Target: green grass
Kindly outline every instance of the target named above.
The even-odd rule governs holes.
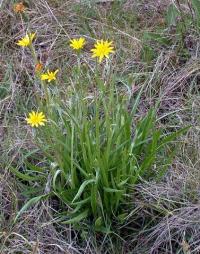
[[[141,178],[158,180],[163,176],[173,157],[175,147],[167,145],[173,141],[184,131],[180,129],[176,132],[166,133],[164,128],[157,126],[156,119],[157,105],[144,116],[138,119],[136,114],[143,87],[136,97],[126,94],[121,94],[116,85],[114,70],[106,73],[106,67],[98,73],[98,63],[93,74],[85,65],[83,69],[79,66],[76,72],[70,76],[72,95],[64,97],[58,90],[59,84],[49,85],[44,92],[48,94],[48,100],[41,106],[49,121],[46,127],[34,131],[36,144],[43,150],[49,165],[53,163],[57,166],[46,174],[52,174],[52,191],[67,207],[62,209],[72,208],[60,219],[75,225],[84,220],[97,231],[108,232],[113,225],[113,221],[117,221],[126,215],[122,208],[122,204],[127,202],[126,197],[130,193],[130,184],[132,188]],[[24,180],[33,182],[46,178],[43,169],[33,165],[23,175],[12,168],[12,172]],[[88,98],[88,94],[91,89],[95,90]],[[88,86],[92,81],[93,87]]]

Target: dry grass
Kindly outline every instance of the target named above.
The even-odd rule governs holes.
[[[53,202],[43,202],[33,207],[23,215],[17,223],[13,225],[13,219],[26,198],[19,193],[20,183],[9,171],[9,166],[13,163],[19,163],[24,153],[34,149],[33,140],[30,139],[29,130],[24,124],[24,113],[34,105],[33,95],[39,92],[39,85],[30,79],[34,68],[28,54],[18,49],[14,42],[24,34],[28,25],[30,30],[38,32],[37,46],[40,58],[45,65],[60,66],[65,76],[70,71],[75,59],[67,45],[69,38],[78,35],[85,35],[89,42],[84,53],[86,61],[90,62],[89,53],[93,40],[102,36],[108,37],[115,41],[118,49],[116,67],[119,72],[119,82],[125,82],[132,81],[132,92],[135,93],[143,81],[142,78],[147,77],[147,86],[140,105],[141,115],[159,99],[161,100],[158,114],[160,118],[160,124],[172,128],[189,124],[194,125],[183,138],[177,157],[165,178],[161,183],[149,182],[143,182],[134,189],[137,194],[133,200],[133,210],[128,219],[127,224],[130,230],[123,228],[124,238],[123,247],[118,253],[185,253],[200,253],[199,200],[199,162],[200,158],[199,117],[200,104],[199,99],[199,79],[198,75],[200,70],[198,37],[195,31],[190,31],[186,39],[186,46],[190,51],[190,57],[185,61],[181,56],[176,54],[173,46],[159,49],[159,56],[148,65],[140,59],[142,47],[141,37],[144,30],[152,31],[163,24],[163,16],[170,1],[127,1],[118,9],[112,1],[99,2],[89,9],[87,4],[79,5],[78,1],[49,0],[27,1],[28,9],[28,20],[24,21],[12,11],[13,1],[3,0],[1,4],[0,35],[0,47],[1,51],[0,68],[0,253],[4,254],[19,253],[41,254],[45,253],[92,253],[117,253],[116,250],[106,249],[109,239],[105,239],[99,248],[93,244],[92,237],[83,242],[80,235],[70,227],[62,225],[55,221],[55,211]],[[96,242],[100,241],[97,236]]]

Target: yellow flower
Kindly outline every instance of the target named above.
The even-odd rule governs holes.
[[[112,46],[113,42],[112,41],[110,42],[101,40],[96,42],[93,49],[91,50],[93,53],[92,57],[94,58],[97,57],[99,58],[99,62],[101,63],[104,57],[109,58],[109,54],[114,52],[114,47]]]
[[[36,34],[34,33],[28,33],[30,34],[26,34],[26,36],[21,39],[17,42],[17,46],[18,45],[22,47],[26,47],[31,45],[34,38],[35,38]]]
[[[16,4],[15,3],[13,10],[14,8],[14,12],[17,13],[23,13],[24,12],[26,8],[23,3],[24,2],[20,2]]]
[[[44,114],[42,113],[44,112],[39,112],[31,111],[33,112],[29,113],[28,118],[26,118],[27,123],[31,125],[31,127],[33,127],[44,126],[46,121],[47,121],[47,120]]]
[[[47,70],[47,72],[42,74],[41,76],[41,80],[48,80],[48,82],[51,82],[52,80],[56,80],[56,74],[57,74],[59,70],[57,68],[57,70],[53,72],[54,71],[51,71]]]
[[[85,38],[82,37],[78,39],[71,39],[70,42],[70,47],[74,48],[73,49],[78,51],[79,50],[83,48],[86,43]]]

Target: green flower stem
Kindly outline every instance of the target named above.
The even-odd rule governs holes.
[[[50,96],[47,86],[44,81],[41,81],[41,83],[45,96],[46,101],[46,105],[49,106],[50,104]]]
[[[37,54],[34,47],[32,43],[31,43],[29,47],[31,51],[32,56],[34,61],[34,67],[36,65],[38,61],[37,56]]]

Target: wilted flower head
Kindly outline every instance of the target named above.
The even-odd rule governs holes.
[[[43,64],[40,62],[38,62],[35,66],[35,72],[40,72],[43,68]]]
[[[24,4],[22,3],[24,2],[20,2],[13,5],[15,6],[13,8],[15,13],[23,13],[24,12],[26,8]]]
[[[99,62],[101,63],[104,57],[109,58],[109,54],[114,52],[114,48],[113,45],[112,47],[113,43],[111,40],[110,42],[106,40],[106,41],[101,40],[96,42],[93,49],[91,50],[93,53],[92,57],[95,58],[95,57],[99,58]]]
[[[55,71],[51,71],[47,70],[47,72],[42,74],[41,76],[41,80],[48,80],[48,82],[51,82],[52,80],[56,80],[56,74],[57,74],[59,70],[58,69]]]
[[[31,127],[35,127],[44,126],[46,121],[47,121],[47,120],[44,114],[42,113],[44,112],[39,112],[31,111],[33,112],[29,113],[28,118],[27,116],[26,120],[29,125],[31,125]]]
[[[70,42],[70,47],[71,47],[75,50],[79,50],[83,48],[86,43],[85,38],[82,37],[78,39],[71,39]]]
[[[18,40],[17,45],[23,47],[27,47],[31,45],[34,38],[35,38],[36,34],[34,33],[29,33],[24,36],[26,37],[21,38],[23,39]]]

